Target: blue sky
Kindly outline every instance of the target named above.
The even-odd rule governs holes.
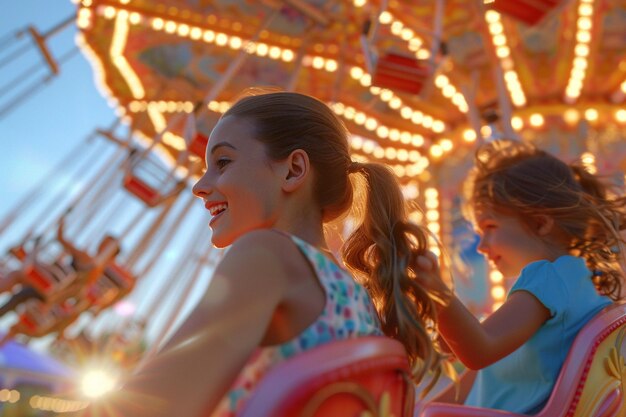
[[[0,218],[6,214],[11,207],[40,181],[45,181],[44,177],[67,152],[90,133],[96,127],[107,127],[115,118],[113,111],[97,90],[90,65],[82,54],[78,53],[61,66],[59,75],[54,78],[43,88],[0,118],[0,164],[3,173],[0,177]],[[8,3],[0,14],[0,39],[4,38],[31,25],[43,33],[73,14],[76,7],[68,0],[21,0]],[[26,55],[0,69],[0,80],[11,79],[32,65],[42,63],[41,75],[46,73],[41,56],[31,47]],[[66,30],[50,38],[49,46],[53,56],[60,57],[75,46],[74,39],[76,29],[71,25]],[[0,97],[0,105],[5,104],[13,91]],[[0,242],[5,243],[10,236],[2,236]],[[4,45],[0,51],[5,51],[10,45]],[[21,39],[20,45],[30,44]],[[17,86],[15,93],[25,87]]]
[[[33,213],[20,214],[18,223],[0,234],[0,255],[4,254],[9,246],[19,243],[29,227],[55,219],[52,215],[44,216],[49,201],[60,193],[70,191],[68,180],[77,185],[76,165],[49,174],[62,160],[97,128],[107,128],[116,120],[116,116],[96,87],[91,65],[79,51],[60,67],[60,73],[44,87],[6,114],[0,116],[0,207],[0,225],[20,200],[32,194],[31,202],[28,207]],[[0,43],[31,25],[41,33],[46,32],[75,13],[75,5],[69,0],[21,0],[5,6],[0,14]],[[7,80],[13,80],[33,65],[41,64],[38,75],[47,74],[43,59],[33,46],[28,35],[19,40],[0,45],[0,92],[4,89]],[[159,290],[172,277],[177,278],[170,270],[159,268],[159,276],[139,284],[133,294],[137,302],[158,298]],[[73,22],[66,29],[49,39],[48,45],[52,55],[57,59],[76,47],[75,42],[76,28]],[[173,244],[160,254],[159,261],[171,266],[180,255],[180,249],[189,238],[182,226],[176,236],[169,237]],[[205,273],[182,310],[184,316],[200,294],[210,275]],[[2,66],[5,57],[21,45],[28,45],[28,52],[19,58]],[[0,97],[0,109],[4,107],[16,92],[28,87],[29,81]],[[200,203],[192,209],[201,214],[189,216],[192,221],[205,219]],[[160,313],[168,315],[166,300],[161,300]],[[154,320],[158,325],[168,318],[157,316]],[[86,161],[77,154],[77,162]],[[128,252],[131,245],[123,242]],[[88,148],[86,153],[91,154],[93,149]],[[159,326],[153,326],[157,334]]]

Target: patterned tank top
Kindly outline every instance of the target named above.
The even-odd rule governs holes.
[[[380,324],[371,299],[363,287],[354,281],[351,275],[326,256],[318,249],[292,235],[288,235],[312,265],[319,281],[326,293],[326,304],[320,316],[301,333],[286,343],[268,347],[259,348],[254,352],[230,389],[210,417],[234,417],[242,408],[256,384],[270,369],[286,359],[299,353],[331,341],[370,335],[382,335]]]

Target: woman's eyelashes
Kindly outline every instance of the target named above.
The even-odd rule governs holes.
[[[224,169],[231,161],[229,158],[224,157],[220,157],[216,159],[215,164],[216,166],[220,171]]]

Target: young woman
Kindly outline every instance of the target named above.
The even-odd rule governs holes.
[[[346,129],[330,109],[317,99],[297,93],[279,92],[245,97],[235,103],[221,118],[212,132],[206,150],[206,171],[194,187],[194,194],[202,199],[211,217],[212,244],[229,249],[215,270],[208,290],[188,319],[157,356],[126,383],[123,390],[104,400],[103,410],[115,410],[119,415],[146,416],[233,416],[240,409],[257,383],[270,368],[300,352],[334,340],[370,335],[388,335],[403,342],[420,378],[426,371],[438,369],[440,357],[434,348],[425,323],[434,320],[434,304],[429,293],[418,285],[409,261],[425,250],[427,240],[422,230],[408,222],[401,190],[393,174],[382,165],[351,161]],[[346,242],[343,253],[349,272],[334,258],[325,241],[324,224],[348,212],[353,203],[353,178],[357,175],[366,186],[361,222]]]

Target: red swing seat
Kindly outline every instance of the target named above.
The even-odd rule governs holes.
[[[25,283],[33,287],[41,294],[45,296],[48,296],[53,293],[59,288],[68,280],[72,279],[72,274],[68,274],[60,268],[50,265],[45,266],[37,263],[33,263],[25,266],[24,271]]]
[[[417,59],[412,57],[389,52],[379,57],[376,63],[372,79],[372,85],[382,88],[386,88],[395,91],[400,91],[412,94],[419,94],[425,82],[430,75],[430,70],[427,64]]]
[[[48,312],[44,313],[42,308],[43,306],[42,302],[38,300],[29,300],[25,305],[22,311],[18,312],[18,320],[10,330],[15,334],[19,333],[31,337],[40,337],[50,332],[53,327],[57,324],[59,320],[67,319],[73,312],[73,306],[66,304],[56,305],[51,308]]]
[[[194,137],[188,147],[188,150],[193,154],[199,157],[203,160],[205,159],[205,155],[206,147],[208,143],[208,137],[201,133],[197,133]]]
[[[131,174],[127,174],[124,178],[123,184],[126,189],[133,194],[142,200],[147,206],[152,207],[156,206],[160,202],[162,198],[159,192],[150,186],[145,182],[141,179]]]
[[[490,8],[507,15],[513,18],[521,21],[529,25],[535,25],[541,21],[553,10],[561,3],[561,0],[495,0],[490,4]]]
[[[346,417],[379,416],[412,417],[414,402],[414,388],[410,376],[410,368],[404,347],[396,340],[381,336],[369,336],[338,341],[330,342],[295,356],[276,367],[267,374],[256,388],[239,417]]]

